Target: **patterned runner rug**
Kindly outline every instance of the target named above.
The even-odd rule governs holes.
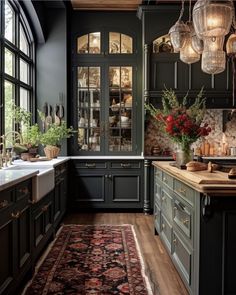
[[[59,294],[78,294],[91,295],[120,294],[141,295],[152,294],[150,286],[144,272],[143,264],[138,245],[135,236],[132,225],[64,225],[46,257],[39,267],[32,281],[25,292],[25,294]]]

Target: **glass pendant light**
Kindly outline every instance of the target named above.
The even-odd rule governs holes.
[[[227,55],[232,56],[232,55],[236,55],[236,34],[234,33],[232,33],[228,39],[226,45],[226,49]]]
[[[202,64],[201,62],[202,71],[209,74],[217,74],[222,72],[225,70],[226,56],[225,52],[223,50],[224,41],[224,37],[204,37],[204,49],[202,55]]]
[[[169,33],[170,39],[175,52],[179,52],[181,48],[183,48],[184,45],[186,41],[186,38],[190,31],[189,32],[189,28],[181,19],[183,15],[184,9],[184,0],[182,0],[182,6],[179,18],[175,24],[170,28]]]
[[[192,44],[193,49],[199,54],[202,54],[204,48],[204,44],[203,40],[200,39],[197,35],[193,26],[193,31],[191,32]]]
[[[205,36],[224,36],[228,34],[232,23],[233,13],[234,7],[233,0],[218,1],[208,0],[198,0],[194,6],[193,11],[193,19],[194,27],[197,35],[201,40]]]
[[[225,70],[226,56],[225,52],[220,50],[211,52],[212,51],[206,51],[204,50],[202,54],[202,61],[201,65],[202,71],[208,74],[218,74],[224,71]]]
[[[200,54],[195,51],[192,45],[191,31],[193,30],[193,26],[191,22],[188,22],[189,32],[190,30],[190,32],[186,38],[186,41],[184,46],[180,51],[180,60],[184,62],[184,63],[191,64],[196,62],[200,60]]]

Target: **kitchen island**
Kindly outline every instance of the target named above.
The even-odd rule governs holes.
[[[190,293],[195,295],[224,294],[236,294],[236,282],[234,274],[234,269],[236,262],[236,233],[235,229],[236,223],[236,180],[228,179],[228,174],[223,172],[218,171],[211,173],[204,171],[190,172],[173,167],[173,162],[162,162],[158,161],[153,163],[154,167],[154,200],[155,230],[159,235],[177,269]]]

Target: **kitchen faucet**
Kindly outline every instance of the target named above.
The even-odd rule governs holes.
[[[3,134],[0,138],[2,142],[0,142],[0,146],[2,146],[2,154],[0,151],[0,170],[5,162],[5,166],[7,166],[8,161],[11,165],[12,161],[12,151],[10,154],[7,150],[6,152],[6,144],[8,136],[13,135],[14,135],[14,140],[12,141],[16,142],[18,139],[21,145],[23,141],[21,134],[19,132],[15,131],[10,131],[5,134]]]

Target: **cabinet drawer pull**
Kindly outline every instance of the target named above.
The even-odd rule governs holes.
[[[20,211],[17,211],[17,213],[13,213],[12,211],[11,216],[12,218],[17,219],[20,217],[21,213]]]
[[[186,189],[180,188],[176,190],[178,191],[176,192],[179,192],[181,194],[186,195]]]
[[[186,220],[182,220],[182,222],[184,225],[188,225],[189,221],[188,219],[184,219]]]
[[[8,206],[9,204],[10,203],[6,200],[4,200],[0,202],[0,209],[1,209]]]
[[[130,168],[131,166],[131,164],[129,163],[122,163],[119,165],[123,168]]]
[[[22,188],[21,188],[17,191],[21,194],[25,194],[25,195],[29,193],[29,191],[28,187],[24,187]]]
[[[173,239],[173,244],[176,244],[177,240],[175,239]]]
[[[167,178],[164,177],[163,179],[163,183],[164,181],[167,185],[168,181]]]
[[[87,168],[95,168],[96,167],[96,163],[86,163],[85,166]]]

